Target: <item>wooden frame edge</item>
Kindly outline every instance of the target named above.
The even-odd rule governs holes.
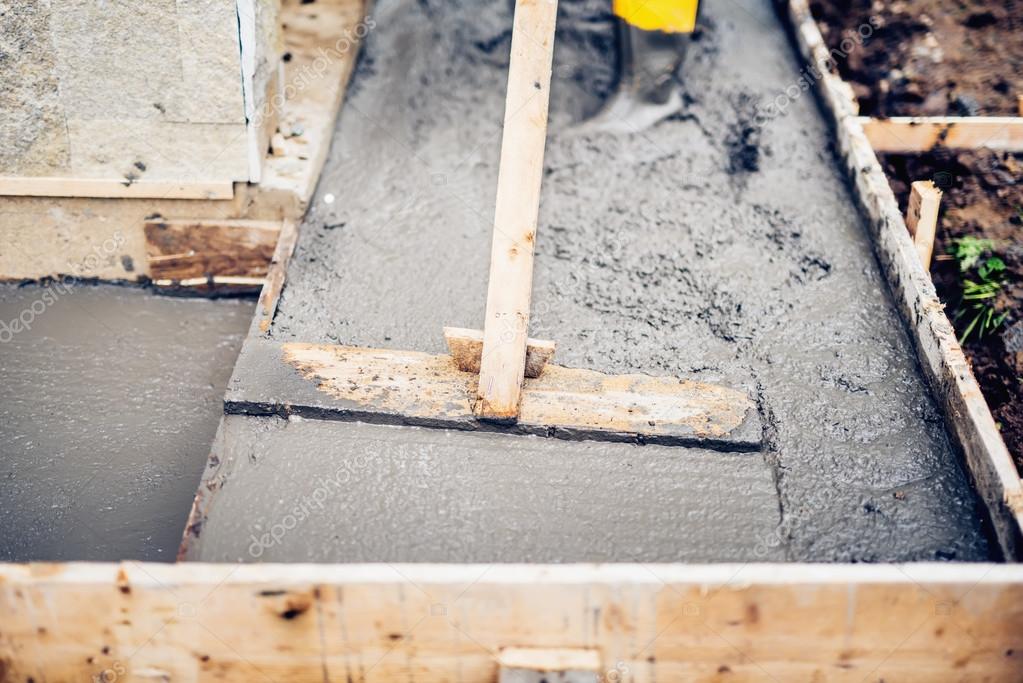
[[[714,681],[729,673],[740,679],[823,680],[904,679],[939,682],[968,664],[971,677],[1010,681],[1023,662],[1023,566],[978,564],[836,565],[739,564],[488,565],[410,564],[297,565],[168,564],[128,562],[0,565],[0,613],[5,614],[0,649],[5,680],[92,680],[108,671],[131,680],[354,680],[371,683],[399,680],[493,682],[505,647],[594,650],[608,679],[646,683],[661,680]]]
[[[893,193],[862,126],[849,86],[828,68],[831,58],[806,0],[781,0],[781,16],[788,21],[801,56],[821,72],[817,93],[837,137],[839,156],[845,165],[854,195],[868,220],[873,245],[901,315],[909,328],[920,362],[952,434],[963,455],[976,490],[986,506],[1004,557],[1017,561],[1023,554],[1023,483],[1007,449],[929,277],[922,266]]]

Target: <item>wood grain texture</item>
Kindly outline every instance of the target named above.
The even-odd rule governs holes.
[[[454,363],[461,371],[479,374],[483,347],[483,331],[465,328],[443,327],[445,340]],[[547,363],[552,359],[556,350],[556,343],[551,341],[528,338],[524,374],[527,379],[539,377]]]
[[[577,670],[597,672],[600,668],[600,654],[595,650],[573,649],[520,648],[516,647],[502,650],[499,659],[500,665],[505,668],[516,668],[544,672]]]
[[[601,673],[637,683],[734,680],[821,681],[1015,681],[1023,667],[1023,568],[968,564],[848,565],[726,564],[714,565],[290,565],[126,564],[0,565],[0,660],[7,681],[89,681],[108,672],[126,681],[224,682],[349,680],[370,683],[398,681],[490,683],[498,679],[500,650],[509,647],[590,649],[598,652]]]
[[[998,429],[927,272],[923,268],[894,195],[864,130],[848,85],[828,69],[831,57],[805,0],[789,0],[781,15],[791,23],[800,54],[823,74],[817,86],[825,110],[835,128],[839,154],[849,176],[857,202],[868,220],[869,234],[897,306],[915,344],[919,361],[937,402],[942,408],[953,439],[962,451],[971,479],[988,511],[1002,552],[1010,559],[1023,557],[1023,483]]]
[[[296,343],[281,344],[258,339],[248,339],[235,367],[234,378],[225,398],[225,412],[247,414],[275,414],[464,430],[486,429],[559,438],[689,445],[729,451],[751,451],[760,448],[763,436],[759,413],[745,389],[723,387],[695,380],[634,375],[608,375],[594,371],[547,365],[540,377],[524,381],[519,422],[514,425],[493,425],[477,420],[471,408],[479,376],[459,370],[450,356],[407,351]]]
[[[128,181],[123,178],[113,179],[46,177],[22,177],[0,176],[0,195],[55,197],[124,198],[197,199],[221,200],[232,198],[234,193],[233,182],[196,182]]]
[[[473,409],[480,418],[512,421],[518,416],[520,395],[525,363],[532,287],[533,259],[543,166],[557,7],[557,0],[517,0],[515,12],[493,234],[478,400]]]
[[[929,150],[938,145],[954,149],[971,149],[984,148],[1006,151],[1023,151],[1023,118],[1015,117],[894,117],[886,119],[863,117],[859,120],[871,145],[876,152],[919,152]]]
[[[270,262],[266,279],[258,300],[256,313],[250,334],[262,334],[267,332],[272,323],[286,278],[287,268],[298,239],[298,230],[296,220],[284,220],[281,231]]]
[[[905,219],[907,227],[912,237],[925,270],[929,270],[933,249],[942,194],[941,190],[937,189],[932,181],[914,181],[911,185],[911,191]]]
[[[225,284],[232,278],[240,279],[233,284],[252,286],[253,279],[261,282],[266,275],[281,231],[281,222],[233,220],[218,221],[152,220],[144,224],[148,270],[154,283],[182,286],[219,278]]]
[[[270,98],[268,115],[277,116],[283,135],[281,154],[264,156],[260,187],[264,195],[281,195],[281,203],[287,203],[286,216],[296,218],[304,214],[317,183],[328,153],[336,119],[364,37],[376,25],[374,19],[365,17],[366,5],[365,0],[319,0],[314,3],[305,3],[300,0],[283,0],[281,10],[285,48],[292,58],[284,64],[282,89],[286,100],[282,107],[278,98]]]

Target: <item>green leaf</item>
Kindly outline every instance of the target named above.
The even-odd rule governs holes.
[[[988,280],[992,273],[1000,273],[1006,271],[1006,266],[1003,260],[1000,257],[994,256],[985,260],[978,268],[978,273],[982,279]]]

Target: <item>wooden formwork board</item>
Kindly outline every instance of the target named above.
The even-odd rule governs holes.
[[[928,274],[920,260],[893,193],[864,129],[848,85],[829,70],[830,56],[806,0],[788,0],[781,7],[783,16],[790,23],[799,51],[822,75],[816,86],[820,100],[836,134],[839,155],[852,184],[853,192],[868,221],[874,247],[900,313],[906,322],[923,369],[939,405],[943,408],[951,436],[960,448],[975,487],[987,509],[1004,556],[1017,560],[1023,552],[1023,484]]]
[[[295,565],[139,564],[0,565],[0,668],[5,680],[246,681],[455,681],[494,682],[504,647],[596,650],[604,680],[657,681],[772,680],[783,681],[1018,680],[1023,667],[1023,568],[1014,566],[934,564],[887,565],[430,565]]]
[[[988,564],[830,565],[785,564],[657,565],[289,565],[129,564],[0,565],[0,680],[250,681],[254,680],[495,681],[504,647],[597,651],[603,680],[633,681],[800,680],[1019,680],[1023,663],[1023,567]],[[836,97],[844,84],[825,77],[822,97],[835,120],[844,161],[857,176],[856,193],[871,221],[877,249],[928,372],[1007,550],[1016,549],[1021,493],[1012,463],[1001,458],[993,423],[920,264],[886,182],[850,108]],[[295,233],[284,228],[252,334],[271,320]],[[822,43],[803,0],[793,0],[787,9],[805,57],[816,60]]]

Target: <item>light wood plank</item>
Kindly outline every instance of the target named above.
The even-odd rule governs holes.
[[[492,245],[478,400],[473,409],[480,418],[512,421],[518,416],[521,387],[525,364],[532,284],[533,262],[543,165],[557,6],[557,0],[517,0],[515,12]]]
[[[601,671],[634,682],[749,680],[808,681],[880,681],[1017,680],[1023,667],[1023,570],[1018,566],[954,564],[854,565],[725,564],[715,565],[290,565],[126,564],[0,565],[0,658],[7,681],[89,681],[109,670],[120,680],[221,681],[225,682],[354,680],[369,683],[397,681],[490,683],[496,680],[503,648],[588,649],[598,651]]]
[[[450,354],[459,370],[479,374],[483,347],[483,331],[464,328],[444,327],[443,332]],[[545,366],[555,354],[556,343],[552,341],[528,338],[524,374],[527,379],[539,377]]]
[[[202,182],[198,183],[151,181],[138,181],[130,182],[119,180],[48,177],[22,177],[0,176],[0,195],[58,197],[190,199],[228,200],[234,197],[234,188],[232,182]]]
[[[933,250],[942,191],[935,187],[933,181],[914,181],[911,185],[911,191],[905,219],[908,230],[912,237],[925,270],[929,270]]]
[[[313,4],[297,0],[284,0],[280,13],[286,50],[292,58],[283,65],[283,94],[287,99],[282,106],[279,98],[271,96],[263,116],[277,118],[283,135],[278,151],[264,157],[260,188],[262,195],[280,195],[287,217],[300,217],[308,206],[328,154],[337,116],[364,37],[376,26],[375,19],[365,16],[366,4],[363,0],[319,0]]]
[[[983,148],[1007,151],[1023,151],[1023,118],[1015,117],[894,117],[886,119],[858,117],[872,148],[878,152],[915,152],[926,151],[938,145],[955,149],[972,149]]]
[[[299,343],[280,344],[260,339],[248,339],[240,356],[224,402],[226,413],[275,414],[464,430],[486,429],[559,438],[692,445],[736,452],[759,449],[763,436],[759,413],[746,388],[730,388],[693,379],[648,376],[639,374],[615,375],[548,364],[539,378],[524,380],[519,421],[514,425],[489,425],[476,419],[471,407],[479,376],[458,369],[450,356],[407,351]]]
[[[583,649],[566,649],[520,648],[516,647],[503,649],[500,654],[499,663],[503,668],[514,668],[545,672],[577,670],[584,671],[598,671],[600,666],[600,657],[598,651]]]
[[[266,279],[257,303],[257,309],[251,333],[266,333],[271,325],[286,278],[287,268],[297,242],[298,234],[297,222],[285,219],[271,260]]]

